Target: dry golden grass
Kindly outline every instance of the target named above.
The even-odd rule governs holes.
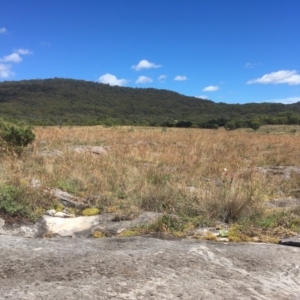
[[[97,126],[93,127],[38,127],[34,129],[36,141],[26,149],[21,157],[1,157],[0,168],[0,179],[2,183],[25,186],[33,179],[39,179],[44,187],[58,188],[82,197],[98,196],[96,206],[103,212],[115,212],[119,215],[129,215],[138,211],[156,211],[191,218],[201,216],[206,220],[216,220],[226,222],[237,221],[245,216],[256,214],[261,209],[264,201],[284,195],[289,196],[289,190],[299,188],[300,176],[294,173],[288,181],[279,176],[267,176],[258,171],[255,167],[264,166],[278,166],[282,165],[299,166],[300,148],[300,135],[275,135],[250,132],[215,130],[162,128],[128,127],[117,127],[107,128]],[[107,155],[99,155],[88,153],[76,153],[70,147],[75,145],[104,146],[107,150]],[[61,150],[62,155],[42,156],[41,152],[46,150],[50,151]]]

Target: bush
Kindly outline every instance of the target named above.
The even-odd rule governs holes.
[[[181,128],[188,128],[192,127],[193,123],[189,121],[181,121],[177,122],[175,126]]]
[[[0,213],[12,217],[21,217],[34,222],[42,215],[43,215],[45,211],[54,207],[56,199],[53,198],[49,193],[45,193],[43,189],[33,189],[30,187],[8,183],[0,183]]]
[[[256,119],[252,119],[249,123],[249,127],[256,131],[257,130],[260,128],[261,124],[260,120]]]
[[[28,145],[33,142],[35,138],[35,134],[33,132],[31,127],[20,124],[20,125],[8,123],[0,120],[0,138],[7,148],[12,151],[15,152],[20,155],[24,148]]]
[[[27,216],[28,214],[28,208],[23,204],[18,202],[18,197],[20,193],[19,189],[12,186],[0,185],[0,212],[5,213],[12,216],[17,216],[15,215],[22,216]]]
[[[235,130],[236,128],[236,124],[234,120],[233,120],[226,122],[225,127],[226,130]]]

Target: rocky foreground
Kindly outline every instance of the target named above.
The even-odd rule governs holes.
[[[247,244],[219,243],[195,240],[165,240],[139,237],[129,238],[82,239],[71,238],[33,239],[15,236],[0,235],[0,291],[1,299],[185,299],[300,299],[300,248],[269,244]]]
[[[135,227],[148,225],[158,220],[162,214],[151,212],[145,212],[129,220],[120,220],[113,213],[86,217],[74,217],[65,212],[50,210],[34,224],[10,224],[0,217],[0,299],[109,299],[252,299],[300,299],[300,236],[282,239],[281,245],[244,243],[230,243],[213,228],[199,228],[192,232],[190,237],[200,237],[208,232],[216,236],[218,242],[190,239],[176,239],[170,240],[147,237],[134,237],[120,238],[119,235]],[[299,206],[299,198],[296,194],[297,198],[277,199],[268,203],[271,208]],[[77,205],[76,200],[65,193],[55,190],[57,196],[63,204]],[[106,238],[92,239],[97,233]]]

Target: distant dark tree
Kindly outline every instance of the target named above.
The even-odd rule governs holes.
[[[174,127],[174,124],[169,122],[170,121],[165,121],[161,123],[160,126],[163,127]]]
[[[193,123],[189,121],[181,121],[177,122],[175,126],[181,128],[188,128],[192,127]]]
[[[236,128],[243,128],[247,127],[247,122],[246,121],[242,119],[239,119],[235,121]]]
[[[221,126],[225,126],[224,125],[222,120],[212,119],[210,119],[210,120],[204,123],[203,126],[200,127],[202,127],[210,129],[218,129],[220,125]]]
[[[226,130],[235,130],[237,128],[236,125],[235,121],[233,120],[229,120],[231,121],[227,121],[225,125]]]
[[[256,131],[257,130],[259,129],[261,125],[261,121],[258,119],[252,119],[249,123],[249,127]]]
[[[300,115],[295,114],[291,114],[288,116],[288,120],[289,124],[295,124],[293,125],[300,124]]]

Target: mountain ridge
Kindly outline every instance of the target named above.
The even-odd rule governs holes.
[[[89,81],[65,78],[50,78],[48,79],[36,79],[16,81],[5,81],[0,83],[0,117],[10,119],[26,121],[31,124],[48,125],[84,125],[105,124],[112,125],[116,124],[123,125],[148,125],[155,126],[165,124],[171,124],[177,121],[185,120],[202,127],[210,127],[205,125],[215,122],[222,126],[227,120],[257,118],[264,116],[276,116],[281,113],[300,113],[300,102],[293,104],[265,103],[232,104],[216,103],[210,100],[183,95],[170,90],[150,88],[136,88],[115,86]]]

